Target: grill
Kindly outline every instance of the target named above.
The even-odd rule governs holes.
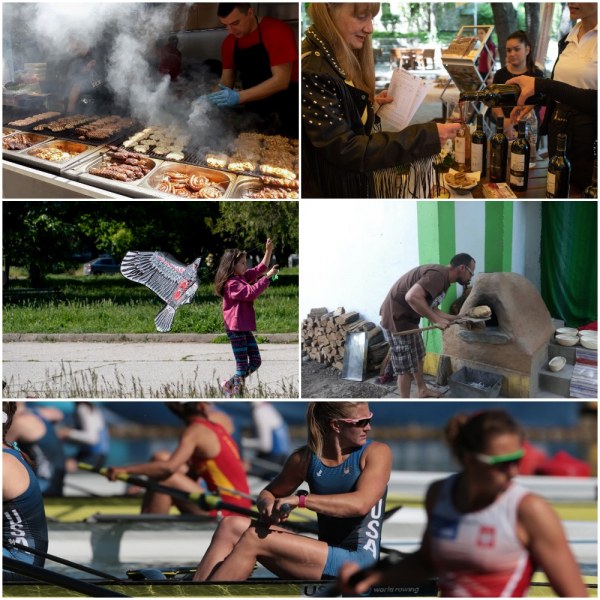
[[[30,125],[18,126],[13,126],[6,123],[5,126],[23,131],[64,139],[96,146],[100,146],[110,144],[126,135],[132,130],[138,127],[135,123],[128,127],[120,130],[102,139],[86,139],[80,139],[80,134],[75,133],[74,129],[82,126],[86,126],[104,117],[97,115],[93,115],[81,120],[78,124],[70,128],[59,131],[53,131],[49,129],[35,130],[35,127],[46,125],[65,117],[65,115],[60,115],[35,122]]]
[[[460,325],[450,327],[443,332],[443,354],[450,357],[453,371],[468,367],[504,375],[503,395],[511,397],[534,397],[539,389],[539,373],[547,358],[548,345],[554,331],[550,314],[536,288],[523,276],[513,273],[482,273],[475,279],[472,291],[462,307],[461,314],[478,305],[488,305],[492,311],[491,320],[470,327]]]

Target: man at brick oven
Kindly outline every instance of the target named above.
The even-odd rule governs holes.
[[[249,110],[259,115],[266,126],[276,124],[277,132],[288,137],[298,138],[298,52],[296,36],[292,28],[280,20],[266,16],[258,17],[254,12],[250,3],[219,3],[217,13],[222,24],[226,26],[229,33],[222,45],[222,62],[223,68],[219,85],[219,90],[209,95],[209,99],[218,106],[227,107],[243,105]],[[237,73],[241,80],[241,92],[234,89]]]
[[[394,283],[380,307],[381,325],[385,336],[390,345],[393,369],[397,379],[399,395],[403,398],[409,398],[412,380],[416,382],[419,398],[440,397],[438,392],[427,387],[424,379],[423,368],[425,353],[425,346],[420,332],[403,335],[397,335],[418,328],[421,317],[425,317],[442,330],[460,317],[443,312],[438,308],[451,284],[459,282],[463,287],[470,282],[475,270],[475,261],[469,254],[461,253],[452,258],[449,265],[429,264],[419,266],[407,272]]]

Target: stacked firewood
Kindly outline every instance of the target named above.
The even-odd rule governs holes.
[[[359,313],[354,311],[346,312],[345,308],[340,307],[333,311],[324,308],[313,308],[302,323],[301,330],[302,347],[303,355],[316,362],[328,364],[341,371],[343,367],[346,337],[347,333],[360,332],[366,332],[367,342],[367,371],[373,371],[378,370],[387,354],[389,346],[385,340],[381,328],[370,321],[361,319]]]

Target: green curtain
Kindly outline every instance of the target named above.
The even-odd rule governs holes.
[[[541,262],[541,290],[542,296],[552,316],[563,320],[567,326],[577,327],[597,320],[597,202],[555,201],[543,201],[542,207]]]

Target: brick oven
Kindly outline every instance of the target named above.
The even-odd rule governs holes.
[[[538,392],[540,370],[547,359],[548,345],[554,331],[551,317],[538,291],[528,279],[516,273],[480,273],[474,280],[471,292],[462,307],[461,314],[476,306],[487,305],[492,309],[492,317],[488,322],[471,325],[452,325],[443,332],[443,354],[450,357],[453,373],[464,366],[500,374],[504,377],[501,394],[506,397],[535,397]]]

